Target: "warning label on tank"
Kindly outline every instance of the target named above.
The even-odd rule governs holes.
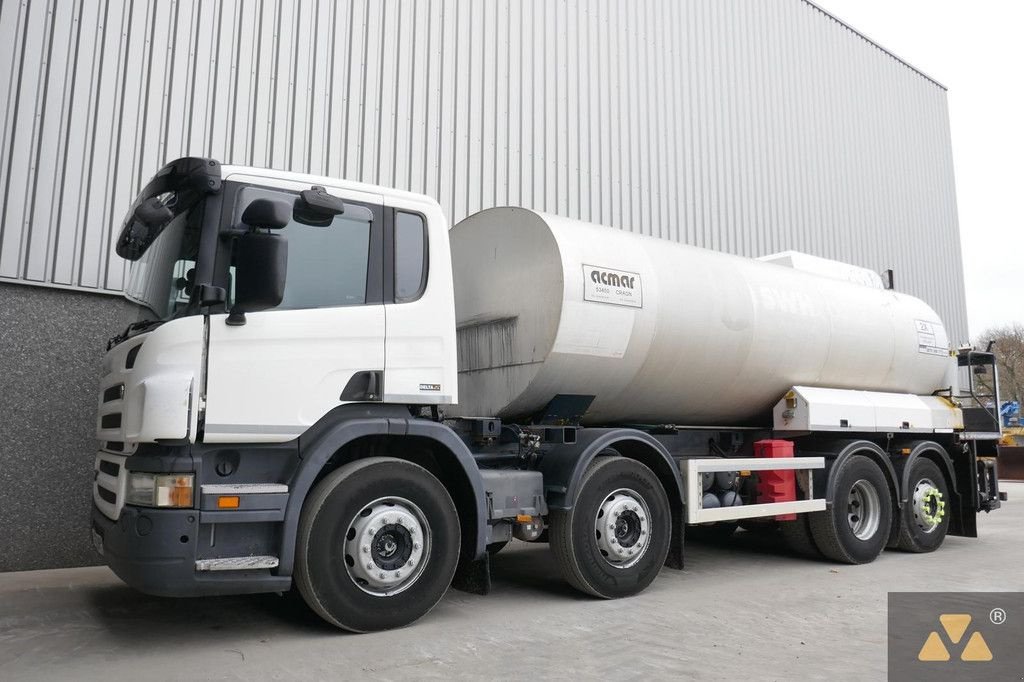
[[[918,352],[924,354],[940,356],[948,356],[950,351],[948,339],[942,323],[919,320],[915,320],[918,344]]]
[[[642,308],[642,288],[640,275],[637,273],[583,264],[584,282],[584,300],[588,301]]]

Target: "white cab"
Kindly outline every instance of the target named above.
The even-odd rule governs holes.
[[[298,191],[317,184],[341,199],[379,209],[377,220],[386,206],[422,214],[428,229],[429,265],[427,285],[418,300],[405,303],[370,303],[248,313],[244,326],[228,326],[223,315],[210,316],[205,432],[205,442],[280,442],[297,437],[332,409],[345,403],[340,395],[357,372],[383,371],[382,402],[435,404],[452,401],[456,393],[454,313],[446,223],[438,205],[428,197],[324,177],[224,167],[225,180],[250,183],[259,187]],[[289,281],[301,273],[289,272]]]

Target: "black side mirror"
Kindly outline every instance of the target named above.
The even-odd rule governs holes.
[[[235,282],[235,302],[226,320],[227,325],[240,326],[246,323],[245,313],[266,310],[277,306],[283,301],[287,270],[287,240],[281,235],[255,232],[239,237],[234,246]]]
[[[283,201],[262,198],[254,200],[247,205],[241,217],[241,221],[247,226],[252,228],[281,229],[287,226],[291,218],[291,208],[288,203]]]
[[[133,216],[136,221],[148,228],[162,227],[172,220],[175,214],[171,208],[163,201],[158,197],[152,197],[140,203],[133,212]]]
[[[153,196],[142,201],[135,206],[118,239],[116,250],[121,257],[131,260],[137,260],[175,217],[175,211],[158,196]]]
[[[335,217],[344,213],[345,206],[342,200],[327,193],[326,188],[319,186],[315,186],[310,189],[302,191],[294,203],[293,216],[296,221],[306,225],[324,227],[330,225]]]

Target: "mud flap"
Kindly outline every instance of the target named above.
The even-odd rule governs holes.
[[[490,554],[484,553],[480,559],[468,559],[464,557],[460,560],[452,581],[452,587],[461,591],[481,595],[487,595],[491,591]]]

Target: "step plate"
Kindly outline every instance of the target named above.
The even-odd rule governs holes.
[[[246,557],[232,557],[212,559],[200,559],[195,562],[196,571],[229,571],[263,569],[269,569],[276,568],[279,564],[279,557],[269,556],[250,556]]]

